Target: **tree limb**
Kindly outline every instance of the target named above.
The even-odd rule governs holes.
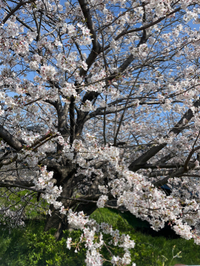
[[[9,145],[14,149],[18,151],[20,151],[22,148],[22,143],[16,138],[12,135],[2,126],[0,126],[0,137]]]
[[[5,18],[4,18],[2,22],[3,24],[6,23],[7,20],[13,15],[14,15],[15,12],[19,9],[20,9],[21,6],[31,3],[35,2],[35,0],[31,0],[24,2],[20,1],[19,4],[15,5],[17,6],[11,10],[10,13],[9,12]]]
[[[154,156],[161,150],[168,145],[166,144],[168,143],[163,143],[156,146],[151,147],[148,151],[143,154],[137,159],[132,162],[129,166],[129,170],[134,171],[140,170],[141,166],[139,166],[144,164],[150,159]],[[177,135],[184,129],[186,124],[192,119],[194,115],[191,109],[189,109],[183,116],[179,121],[169,132],[174,134]],[[195,102],[194,102],[193,106],[196,107],[200,106],[200,99]],[[167,138],[168,136],[169,135],[165,136]]]

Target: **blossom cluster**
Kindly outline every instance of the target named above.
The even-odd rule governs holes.
[[[34,182],[37,189],[42,191],[43,189],[45,193],[42,193],[42,197],[50,204],[51,204],[57,209],[61,209],[61,212],[64,212],[64,209],[61,202],[56,200],[61,194],[62,192],[62,188],[61,186],[59,187],[54,184],[55,183],[53,179],[53,172],[49,172],[46,170],[46,166],[45,166],[41,168],[39,177],[37,178],[39,179],[34,179]]]
[[[10,224],[8,225],[12,228],[13,228],[17,226],[25,226],[24,217],[24,215],[22,211],[23,210],[19,211],[20,210],[14,211],[7,208],[1,208],[0,211],[1,216],[0,219],[0,225]]]
[[[53,66],[43,65],[45,66],[41,66],[41,68],[40,73],[43,79],[47,80],[50,79],[48,80],[53,80],[55,79],[56,71],[54,67]]]
[[[153,185],[151,181],[148,181],[145,176],[131,171],[127,169],[125,164],[120,159],[120,153],[118,148],[112,146],[110,147],[107,146],[102,149],[95,143],[95,136],[88,135],[90,146],[86,148],[85,144],[80,140],[76,140],[73,145],[77,153],[75,161],[79,164],[81,168],[76,175],[87,175],[89,180],[92,173],[95,173],[101,179],[104,175],[96,172],[93,166],[95,163],[100,161],[109,162],[107,169],[107,176],[110,180],[106,186],[102,185],[98,186],[100,191],[105,194],[100,196],[97,202],[97,206],[100,208],[104,207],[109,201],[109,196],[110,192],[112,196],[117,199],[117,206],[123,206],[136,216],[148,221],[153,229],[157,231],[163,228],[167,222],[171,222],[172,228],[176,233],[187,239],[193,238],[197,244],[199,240],[199,236],[193,230],[191,226],[195,226],[198,222],[200,211],[198,211],[200,208],[199,203],[195,199],[191,200],[185,200],[184,205],[180,205],[182,201],[179,195],[172,195],[166,196],[165,192]],[[90,158],[90,164],[85,160],[92,157],[92,161]],[[187,223],[190,219],[190,224]]]
[[[125,234],[120,235],[118,230],[113,230],[112,226],[108,224],[104,223],[98,224],[93,220],[91,220],[81,212],[75,213],[70,209],[68,213],[68,221],[70,225],[74,228],[83,230],[83,232],[78,243],[73,243],[71,238],[68,238],[66,242],[68,247],[66,248],[71,249],[72,245],[75,249],[75,252],[79,252],[78,251],[80,244],[84,243],[85,247],[87,248],[86,259],[85,261],[87,266],[99,266],[103,265],[104,259],[100,253],[101,249],[104,245],[103,235],[110,235],[111,239],[108,244],[111,245],[118,246],[124,250],[124,255],[121,257],[113,255],[111,261],[112,265],[127,265],[131,263],[131,258],[129,249],[135,248],[135,241],[131,240],[129,235],[123,235]],[[134,263],[131,265],[135,265]]]

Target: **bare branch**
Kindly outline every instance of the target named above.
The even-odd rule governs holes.
[[[7,20],[13,15],[14,15],[14,13],[18,10],[24,5],[35,2],[35,0],[31,0],[24,2],[22,1],[18,2],[20,3],[16,5],[16,7],[11,10],[3,20],[2,22],[3,24],[6,23]]]

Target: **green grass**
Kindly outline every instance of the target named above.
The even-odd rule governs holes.
[[[45,220],[38,220],[34,219],[26,222],[26,228],[21,228],[9,229],[2,225],[0,227],[0,265],[3,266],[30,266],[34,265],[41,266],[47,266],[51,265],[56,266],[84,266],[85,252],[84,246],[79,253],[74,253],[74,249],[70,250],[66,249],[66,238],[69,236],[78,241],[80,235],[80,231],[65,232],[65,236],[60,242],[56,242],[53,236],[55,231],[53,229],[49,234],[43,232]],[[135,240],[136,244],[135,248],[131,251],[132,261],[136,263],[137,266],[168,266],[178,263],[188,264],[189,265],[200,264],[200,246],[195,245],[192,240],[188,241],[183,239],[167,239],[164,237],[154,237],[147,235],[135,230],[135,227],[141,226],[141,227],[145,228],[149,225],[144,222],[144,223],[127,213],[122,214],[122,215],[107,209],[98,209],[90,216],[100,222],[106,222],[112,224],[115,229],[119,229],[121,233],[128,234]],[[112,251],[115,255],[119,255],[121,251],[119,247],[111,247]],[[107,259],[111,258],[105,248],[103,254]],[[172,259],[180,250],[181,252],[182,258],[176,258]],[[107,266],[112,265],[106,261],[103,265]]]
[[[37,194],[38,193],[27,190],[23,190],[18,188],[13,188],[9,189],[5,188],[0,188],[0,204],[1,208],[8,208],[12,211],[24,210],[23,211],[23,216],[30,219],[39,218],[43,218],[46,214],[49,208],[49,206],[44,199],[40,199],[40,201],[37,201]],[[0,217],[0,223],[1,221],[1,215]]]
[[[1,225],[0,232],[0,266],[30,266],[34,265],[41,266],[60,266],[69,265],[73,266],[84,265],[84,258],[85,254],[83,249],[82,254],[75,254],[74,251],[68,251],[66,248],[66,239],[70,232],[65,232],[65,238],[58,242],[57,243],[54,237],[54,230],[48,233],[43,233],[44,224],[44,220],[42,221],[33,220],[28,222],[26,227],[22,229],[18,228],[10,231]],[[81,233],[76,231],[72,232],[73,238],[77,240]]]
[[[176,239],[172,239],[160,236],[158,237],[152,237],[151,235],[145,234],[136,230],[135,228],[149,228],[148,223],[136,218],[127,212],[121,214],[111,210],[105,209],[98,209],[90,216],[99,222],[107,222],[111,224],[115,229],[119,229],[121,233],[129,234],[134,241],[135,239],[136,245],[132,253],[133,260],[137,266],[150,265],[162,265],[170,266],[176,264],[186,264],[190,265],[199,264],[200,266],[200,246],[194,244],[193,240],[187,240],[180,238]],[[181,258],[176,258],[172,259],[179,251]]]

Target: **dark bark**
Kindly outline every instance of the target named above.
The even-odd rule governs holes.
[[[91,51],[86,61],[87,65],[88,65],[88,69],[86,70],[82,69],[80,73],[80,76],[84,76],[88,73],[87,72],[91,66],[94,62],[96,58],[100,52],[101,51],[101,47],[97,39],[96,33],[94,29],[92,18],[90,12],[90,10],[88,4],[86,0],[79,0],[79,3],[86,21],[87,26],[90,30],[90,32],[92,36],[92,44],[93,46]]]
[[[75,173],[75,167],[72,165],[66,164],[65,168],[61,166],[60,169],[51,169],[50,165],[47,170],[54,170],[54,174],[53,178],[57,180],[57,184],[58,186],[62,185],[63,191],[61,195],[65,198],[69,198],[72,196],[73,192],[72,180],[73,180]],[[51,215],[47,215],[47,218],[44,231],[47,231],[52,228],[56,228],[57,230],[55,234],[56,239],[59,240],[61,239],[63,230],[68,228],[67,219],[66,221],[66,216],[60,214],[58,210],[56,210],[51,204],[50,209]],[[70,200],[61,199],[57,199],[61,201],[66,209],[70,207],[71,204]]]
[[[77,179],[75,175],[76,173],[76,165],[71,163],[67,161],[64,166],[57,167],[53,166],[51,168],[51,164],[49,164],[48,169],[49,170],[53,170],[54,174],[53,178],[57,180],[57,185],[59,186],[61,185],[63,190],[61,194],[61,197],[57,200],[61,201],[64,206],[67,210],[71,208],[75,211],[80,212],[78,211],[83,211],[86,215],[90,215],[96,208],[96,203],[88,198],[84,201],[78,200],[75,198],[73,201],[73,194],[75,189],[77,189]],[[69,226],[67,220],[67,216],[65,215],[61,215],[58,209],[57,211],[52,205],[50,207],[51,215],[47,215],[46,223],[45,225],[45,229],[43,230],[47,231],[52,228],[56,228],[57,230],[55,234],[55,237],[58,241],[62,238],[63,230],[69,229]]]
[[[75,130],[75,134],[78,139],[81,135],[84,125],[87,114],[87,113],[80,111],[77,112],[77,117]]]
[[[75,138],[75,114],[74,109],[75,111],[75,101],[74,96],[71,96],[71,97],[70,101],[71,100],[69,109],[70,115],[70,144],[72,145],[73,142]]]
[[[9,145],[13,148],[18,151],[22,149],[22,143],[12,135],[2,126],[0,126],[0,137]]]
[[[65,215],[61,215],[58,210],[54,210],[56,209],[52,206],[50,206],[50,210],[52,211],[51,217],[50,215],[47,215],[46,223],[45,225],[45,229],[43,230],[47,231],[53,228],[57,229],[56,233],[54,235],[57,241],[58,241],[62,238],[64,229],[65,230],[70,229],[70,227],[67,220],[67,216]],[[66,209],[71,208],[73,208],[76,212],[83,211],[85,215],[89,215],[93,213],[97,208],[95,203],[91,202],[87,202],[86,204],[82,203],[78,204],[79,203],[70,203],[70,200],[69,203],[67,206],[65,206]]]

